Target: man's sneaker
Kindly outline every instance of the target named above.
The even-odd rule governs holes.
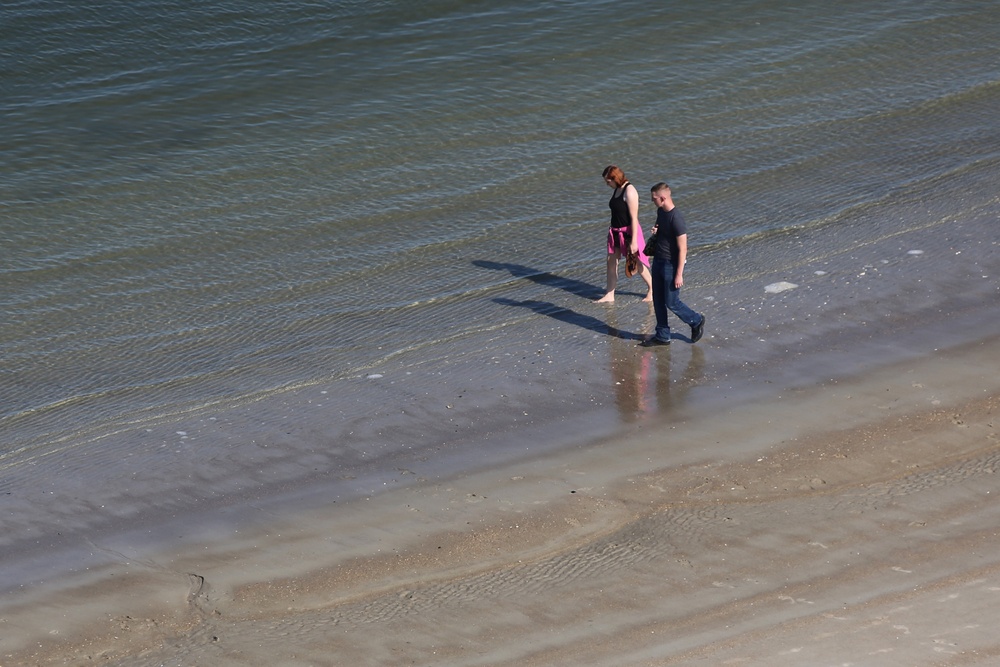
[[[658,338],[654,336],[644,340],[638,345],[644,347],[665,346],[670,344],[670,340],[662,340]]]
[[[704,330],[705,321],[706,319],[704,315],[703,315],[700,322],[696,325],[691,327],[691,339],[692,343],[696,343],[702,338]]]

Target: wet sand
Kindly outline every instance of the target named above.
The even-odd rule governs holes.
[[[996,301],[996,261],[987,242],[976,263],[939,266],[917,300],[908,280],[805,285],[780,298],[760,297],[773,316],[729,327],[749,300],[721,297],[712,313],[717,327],[696,347],[679,340],[667,350],[637,350],[630,336],[603,339],[599,372],[613,379],[617,408],[635,418],[614,437],[518,459],[333,505],[269,506],[252,521],[179,547],[125,553],[112,539],[91,545],[107,559],[7,598],[0,609],[3,665],[687,665],[988,665],[1000,659],[992,613],[1000,597],[1000,449],[996,421],[1000,400],[1000,315]],[[874,318],[868,305],[903,294],[910,298],[889,317]],[[830,304],[804,319],[802,303]],[[555,411],[537,419],[557,426],[565,414]],[[783,276],[764,276],[759,286],[778,284]]]
[[[189,554],[161,554],[163,565],[130,562],[55,600],[33,601],[6,617],[4,633],[24,633],[36,641],[2,664],[257,665],[438,665],[909,664],[992,664],[1000,655],[991,613],[1000,595],[1000,535],[998,418],[1000,380],[986,368],[1000,355],[1000,339],[994,338],[763,404],[749,401],[719,419],[691,418],[670,427],[669,442],[695,443],[683,464],[660,467],[666,445],[661,434],[638,436],[568,456],[554,456],[440,484],[417,486],[357,505],[349,512],[317,513]],[[57,637],[82,629],[86,634],[61,644]]]

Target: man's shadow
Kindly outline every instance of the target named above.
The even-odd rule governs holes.
[[[597,333],[604,334],[617,338],[637,340],[642,340],[642,335],[624,331],[604,321],[589,315],[578,313],[570,309],[547,302],[534,300],[520,301],[499,297],[492,300],[496,303],[507,306],[522,307],[565,323],[574,325]]]
[[[497,262],[486,260],[475,260],[471,263],[477,267],[495,270],[506,271],[516,278],[524,278],[536,283],[561,289],[577,296],[589,299],[596,299],[604,294],[604,290],[600,287],[580,280],[559,276],[550,272],[543,272],[518,264]]]

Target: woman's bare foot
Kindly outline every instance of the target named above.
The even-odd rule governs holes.
[[[652,302],[653,298],[652,297],[652,291],[650,290],[642,301],[645,302]]]
[[[606,293],[603,297],[600,298],[595,301],[597,303],[612,303],[615,301],[615,297],[614,290]]]

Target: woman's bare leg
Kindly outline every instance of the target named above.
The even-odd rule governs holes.
[[[639,265],[639,274],[645,283],[647,288],[647,293],[642,302],[652,302],[652,284],[651,273],[648,267],[640,262]]]
[[[595,301],[598,303],[612,303],[615,299],[615,292],[617,284],[618,270],[618,266],[620,257],[620,253],[616,252],[607,255],[607,285],[605,295]]]

